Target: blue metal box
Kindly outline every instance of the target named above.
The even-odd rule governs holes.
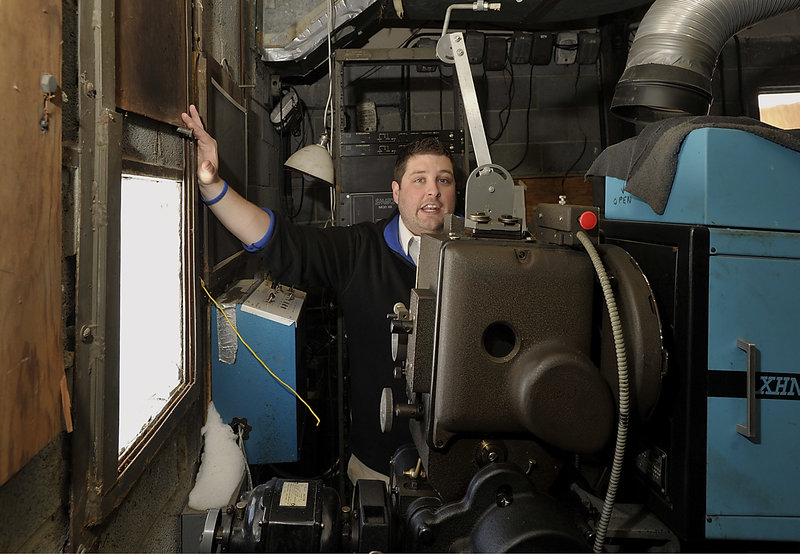
[[[252,429],[245,443],[249,464],[257,464],[289,462],[298,460],[298,401],[294,394],[274,378],[241,342],[220,312],[215,309],[216,315],[212,320],[212,400],[223,421],[229,423],[235,418],[245,418]],[[297,365],[297,322],[305,293],[266,281],[243,280],[218,299],[241,336],[274,374],[296,391],[298,386]]]
[[[689,133],[683,143],[678,158],[677,167],[668,203],[663,215],[656,214],[648,204],[624,190],[625,181],[606,176],[605,199],[605,217],[609,219],[696,224],[742,228],[790,230],[800,231],[800,217],[797,210],[800,205],[800,153],[741,130],[714,128],[701,128]]]

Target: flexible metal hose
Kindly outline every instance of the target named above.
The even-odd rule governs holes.
[[[761,0],[757,2],[750,0],[656,0],[642,19],[630,50],[626,68],[636,65],[650,64],[675,65],[700,73],[710,78],[720,51],[727,40],[745,27],[800,6],[800,0]]]
[[[604,542],[615,500],[616,494],[620,479],[626,444],[630,409],[629,383],[625,342],[620,319],[610,282],[598,252],[585,232],[579,230],[577,237],[589,255],[600,283],[611,322],[618,369],[619,403],[619,412],[616,441],[611,474],[600,519],[595,529],[594,552],[602,552]]]
[[[708,115],[712,101],[712,76],[719,54],[727,40],[747,26],[776,15],[800,7],[800,0],[662,0],[656,0],[642,19],[632,44],[625,69],[617,85],[610,109],[617,116],[636,122],[648,123],[682,115]]]

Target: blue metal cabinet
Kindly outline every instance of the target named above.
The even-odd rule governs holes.
[[[298,402],[294,394],[267,371],[231,330],[226,319],[217,312],[217,317],[212,317],[212,400],[223,421],[230,423],[235,418],[245,418],[252,429],[245,443],[249,464],[276,463],[298,461]],[[268,368],[287,385],[298,391],[297,318],[305,294],[299,291],[292,291],[292,299],[287,303],[287,290],[266,280],[260,284],[252,280],[244,280],[219,299],[239,333]],[[275,306],[274,315],[262,307]],[[275,297],[267,304],[270,293]]]
[[[797,346],[800,342],[800,290],[800,234],[722,229],[711,229],[709,270],[708,371],[748,372],[747,349],[739,346],[739,338],[754,345],[750,369],[756,372],[754,394],[751,398],[708,397],[706,487],[706,536],[710,538],[794,540],[800,538],[800,451],[800,369],[797,362]],[[753,405],[752,438],[746,437],[737,425],[747,425],[749,401]]]
[[[633,251],[646,272],[667,272],[668,277],[653,274],[657,295],[668,304],[659,308],[669,318],[665,330],[673,350],[670,370],[678,401],[665,408],[664,426],[656,430],[662,437],[646,437],[664,453],[664,470],[671,469],[672,482],[650,494],[653,509],[677,527],[683,538],[800,541],[800,368],[796,353],[800,334],[800,153],[740,130],[707,128],[689,132],[678,155],[675,177],[664,215],[656,214],[646,203],[624,191],[625,182],[607,176],[605,190],[605,219],[601,224],[607,239]],[[709,242],[690,240],[671,242],[665,237],[679,233],[682,227],[690,237],[707,236]],[[748,362],[752,370],[753,393],[748,401]],[[679,283],[691,292],[687,295],[677,289]]]

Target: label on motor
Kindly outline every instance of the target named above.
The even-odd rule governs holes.
[[[307,505],[308,491],[308,482],[284,482],[281,493],[279,506],[295,506],[304,507]]]

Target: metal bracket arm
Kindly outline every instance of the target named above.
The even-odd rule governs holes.
[[[444,36],[440,38],[436,49],[438,58],[447,63],[455,64],[460,90],[476,160],[478,166],[488,165],[492,163],[479,107],[473,79],[462,32],[456,32]]]

